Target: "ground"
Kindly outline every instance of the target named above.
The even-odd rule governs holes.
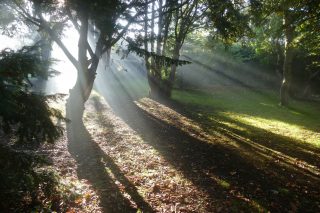
[[[318,105],[298,102],[294,104],[295,108],[287,109],[278,106],[275,94],[267,91],[250,91],[239,88],[225,88],[214,92],[184,91],[175,90],[172,100],[153,100],[146,97],[134,100],[115,79],[108,89],[100,92],[94,92],[86,104],[83,124],[75,122],[67,124],[66,137],[59,152],[50,152],[63,176],[83,185],[81,195],[77,201],[79,205],[69,209],[70,211],[99,212],[272,212],[316,212],[320,210],[319,196],[320,168]],[[114,74],[108,73],[108,79],[112,78]]]
[[[109,72],[100,77],[109,79],[112,83],[97,87],[86,104],[83,119],[75,109],[76,101],[70,97],[54,106],[62,109],[72,121],[66,123],[64,135],[53,145],[45,145],[35,154],[47,156],[51,161],[50,169],[54,171],[57,177],[59,188],[55,192],[62,195],[46,198],[41,201],[49,208],[53,206],[63,212],[287,212],[320,212],[319,190],[320,176],[320,143],[319,104],[296,102],[292,103],[293,108],[278,107],[277,95],[269,91],[254,91],[236,87],[230,88],[215,88],[211,91],[191,91],[175,90],[171,100],[154,100],[147,97],[132,97],[133,88],[129,88],[116,79],[123,74]]]

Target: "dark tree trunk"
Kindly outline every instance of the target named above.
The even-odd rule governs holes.
[[[72,90],[79,90],[82,98],[83,106],[88,99],[91,93],[95,79],[96,73],[98,66],[99,62],[99,58],[103,52],[103,41],[104,35],[101,34],[98,39],[95,52],[91,54],[92,56],[90,62],[87,57],[88,47],[88,23],[89,25],[88,18],[89,18],[85,9],[79,18],[81,22],[80,31],[80,35],[78,45],[78,58],[79,64],[77,81],[75,86]]]
[[[149,87],[150,87],[149,96],[154,98],[158,98],[161,93],[161,75],[159,66],[152,57],[150,58],[149,56],[145,55],[145,63],[147,71],[147,75]],[[155,36],[154,29],[154,24],[155,12],[156,12],[155,8],[155,4],[153,1],[152,5],[151,12],[152,17],[150,27],[151,25],[150,34],[150,49],[153,53],[155,48],[154,43]],[[148,5],[146,2],[145,6],[144,25],[145,38],[144,41],[144,47],[148,52]],[[156,51],[160,53],[161,38],[162,37],[157,36]]]
[[[170,22],[171,24],[172,14],[173,13],[167,13],[165,17],[163,25],[164,25],[163,40],[162,55],[165,56],[166,54],[166,49],[168,37]],[[173,6],[169,7],[169,10],[173,9],[171,7]]]
[[[283,68],[283,77],[281,86],[280,91],[280,105],[283,106],[287,106],[289,102],[290,93],[292,85],[292,64],[294,52],[293,47],[294,28],[292,25],[290,17],[287,11],[284,16],[285,28],[285,37],[286,41],[285,50],[285,54]]]
[[[111,47],[107,49],[106,54],[106,67],[110,67],[111,59]]]
[[[160,86],[162,84],[159,81],[159,79],[155,78],[156,77],[150,74],[148,74],[148,82],[150,89],[149,93],[149,97],[154,98],[152,99],[157,99],[163,96],[163,91]]]
[[[276,74],[280,80],[281,78],[282,80],[283,74],[283,64],[284,59],[283,54],[283,50],[279,41],[278,39],[275,44],[276,48],[277,61],[276,62],[276,71],[275,69]]]
[[[161,32],[163,28],[163,19],[162,6],[162,2],[163,4],[162,0],[159,0],[158,17],[158,32],[156,42],[157,40],[156,47],[156,52],[159,56],[161,53],[161,46],[162,36],[162,32]]]
[[[177,64],[175,63],[171,65],[171,68],[169,76],[167,85],[166,86],[166,93],[168,97],[170,97],[174,84],[176,73],[177,68]],[[179,60],[180,54],[181,45],[179,41],[177,41],[174,48],[173,53],[173,57],[171,57],[175,60]]]
[[[154,38],[155,40],[154,36],[155,37],[154,27],[155,11],[156,13],[155,8],[155,1],[153,1],[152,4],[151,19],[151,34],[150,38],[151,48],[151,52],[154,52]]]

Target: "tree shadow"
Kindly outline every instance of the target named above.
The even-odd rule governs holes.
[[[82,119],[83,108],[79,107],[81,104],[78,97],[77,92],[71,90],[69,98],[66,105],[66,117],[72,121],[67,124],[68,149],[73,158],[75,159],[78,165],[77,172],[79,179],[86,179],[91,184],[98,195],[101,202],[101,205],[103,212],[137,212],[137,208],[145,212],[154,212],[150,205],[144,201],[142,197],[138,193],[134,185],[126,178],[118,167],[108,155],[104,153],[96,142],[94,141],[84,125]],[[116,183],[116,181],[120,182],[124,187],[125,192],[128,193],[135,204],[126,197],[123,194]],[[111,172],[113,177],[107,172],[108,168]]]
[[[177,169],[183,173],[194,185],[208,194],[211,202],[215,205],[220,202],[224,205],[234,208],[228,211],[239,211],[244,207],[245,211],[250,207],[255,208],[258,206],[275,211],[288,211],[296,208],[305,209],[319,210],[318,202],[314,194],[306,193],[298,187],[304,187],[314,191],[314,184],[320,182],[314,179],[309,179],[299,171],[284,166],[272,161],[268,162],[263,168],[258,166],[254,163],[254,157],[251,161],[241,155],[237,149],[232,148],[218,144],[213,144],[196,138],[189,135],[185,132],[155,117],[144,111],[135,105],[120,81],[115,74],[111,73],[103,73],[100,79],[103,80],[107,79],[112,83],[104,85],[99,91],[104,97],[114,112],[118,116],[143,138],[145,142],[157,149],[165,159]],[[221,181],[228,183],[229,187],[221,185]],[[112,92],[112,96],[108,95]]]
[[[228,148],[228,144],[224,145],[223,142],[219,144],[215,144],[214,148],[210,148],[210,143],[212,138],[200,138],[203,147],[208,146],[201,155],[208,154],[207,158],[216,158],[209,154],[225,153],[225,156],[221,156],[220,160],[222,160],[229,169],[229,173],[225,173],[226,176],[236,172],[238,179],[234,182],[240,188],[246,185],[245,181],[247,181],[255,186],[258,178],[259,185],[258,183],[259,188],[263,189],[263,184],[266,184],[264,190],[270,194],[279,192],[276,189],[283,191],[290,191],[291,195],[287,199],[288,202],[296,202],[306,207],[319,208],[315,198],[320,192],[316,190],[313,191],[313,202],[306,199],[304,193],[301,189],[302,188],[312,191],[320,180],[319,171],[318,167],[312,166],[318,163],[317,159],[320,157],[309,156],[313,165],[304,164],[298,165],[301,163],[300,159],[292,159],[290,151],[287,156],[272,149],[273,147],[269,143],[270,149],[266,146],[260,145],[246,137],[239,137],[235,134],[238,130],[219,123],[210,125],[204,126],[209,128],[213,126],[218,127],[214,133],[211,128],[210,130],[214,136],[214,134],[222,135],[236,142],[236,148]],[[194,152],[186,155],[192,156],[196,154],[199,147],[199,142],[194,149],[192,148]],[[151,112],[146,111],[146,113],[156,119],[160,119]],[[188,130],[182,130],[189,135],[196,135],[196,132],[188,132]],[[291,141],[291,139],[279,136],[279,140],[287,140]],[[261,181],[264,177],[270,180],[269,183]],[[249,196],[254,194],[255,190],[251,191],[247,191]],[[162,121],[168,125],[170,124],[165,117]],[[246,177],[243,173],[249,172],[252,174]],[[307,153],[302,152],[297,154],[305,156]],[[195,162],[200,160],[201,156],[195,158]],[[297,200],[288,201],[295,196]],[[175,154],[180,154],[177,150],[173,150]],[[230,163],[236,165],[236,167],[230,167]],[[160,105],[157,110],[161,110]],[[261,131],[258,127],[256,131]],[[264,195],[268,198],[268,193]],[[272,205],[276,204],[272,200]],[[186,147],[190,148],[191,144]],[[259,163],[255,162],[262,161]],[[282,208],[278,206],[277,208]]]
[[[314,165],[320,168],[320,149],[319,149],[312,145],[296,139],[291,138],[281,135],[273,133],[267,130],[262,129],[236,120],[226,116],[221,115],[215,112],[215,110],[202,109],[201,107],[189,106],[189,110],[183,110],[183,107],[179,103],[172,101],[167,101],[166,105],[173,108],[183,115],[190,118],[198,123],[206,132],[214,134],[216,132],[223,134],[239,142],[240,145],[248,147],[248,143],[244,143],[240,141],[238,137],[247,139],[264,147],[276,151],[280,152],[297,160],[302,160],[312,165]],[[235,127],[225,124],[230,123],[234,125]],[[198,112],[202,112],[200,116],[199,116]],[[231,131],[234,134],[230,134]]]

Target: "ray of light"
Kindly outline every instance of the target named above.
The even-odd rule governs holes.
[[[240,150],[239,144],[244,143],[257,150],[257,151],[276,158],[276,159],[280,159],[284,163],[290,165],[290,167],[296,167],[305,171],[309,172],[317,177],[320,176],[320,171],[317,167],[306,162],[300,159],[297,159],[290,156],[279,151],[277,151],[255,142],[252,140],[248,139],[222,128],[223,132],[227,132],[231,139],[222,134],[216,131],[214,131],[210,134],[201,127],[197,123],[186,117],[180,114],[168,107],[148,98],[144,98],[135,102],[139,107],[157,118],[178,128],[182,130],[191,136],[198,138],[208,143],[217,143],[226,145],[230,146],[234,146]],[[270,120],[265,120],[261,123],[268,123]],[[250,159],[252,157],[251,153],[247,152]],[[287,130],[292,127],[284,126]],[[250,124],[255,126],[257,124]],[[233,140],[237,138],[240,140]],[[314,136],[317,138],[320,136]]]
[[[199,211],[205,211],[205,206],[201,205],[204,200],[208,199],[207,195],[199,189],[178,170],[173,166],[152,146],[146,143],[139,134],[128,125],[119,117],[114,114],[109,106],[103,101],[101,96],[96,93],[94,98],[89,101],[98,103],[88,104],[87,107],[96,107],[95,109],[87,110],[84,119],[86,127],[93,137],[97,139],[96,142],[101,148],[114,162],[122,170],[121,173],[125,174],[128,179],[134,184],[140,196],[147,201],[157,199],[156,206],[154,206],[157,211],[162,211],[175,205],[177,209],[186,208],[191,204],[185,203],[181,203],[181,199],[187,198],[190,193],[196,193],[202,196],[198,201],[197,207]],[[115,182],[121,189],[126,196],[131,198],[134,203],[134,198],[123,178],[119,179],[119,172],[115,171],[113,167],[107,166],[111,163],[105,162],[107,171],[109,172]],[[178,194],[179,196],[173,196],[168,200],[171,193]],[[159,194],[159,189],[161,192],[161,197]]]
[[[75,68],[65,55],[61,50],[55,42],[52,47],[51,58],[56,60],[51,68],[61,73],[56,76],[51,78],[45,83],[45,87],[43,89],[45,93],[50,94],[59,93],[63,93],[68,94],[70,89],[74,86],[77,78],[77,72]],[[76,57],[77,53],[77,42],[79,37],[78,33],[75,29],[71,28],[66,28],[64,35],[65,35],[62,39],[62,41],[65,45],[72,55]]]

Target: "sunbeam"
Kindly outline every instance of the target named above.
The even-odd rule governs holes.
[[[114,170],[114,166],[110,166],[110,160],[104,161],[106,171],[108,171],[117,185],[125,196],[137,205],[138,208],[143,208],[137,198],[149,201],[157,200],[154,211],[166,211],[170,209],[175,208],[177,212],[184,209],[192,209],[184,199],[188,199],[190,193],[202,195],[197,201],[200,209],[204,209],[203,203],[208,199],[207,195],[195,186],[179,171],[169,164],[165,158],[153,147],[144,141],[142,137],[119,117],[112,112],[110,107],[105,103],[100,95],[94,94],[87,107],[91,107],[85,115],[84,120],[89,131],[92,136],[98,139],[96,142],[108,157],[109,156],[120,169],[117,171]],[[131,182],[125,182],[126,178]],[[119,177],[120,173],[123,177]]]
[[[61,73],[56,76],[51,78],[45,83],[43,90],[46,94],[50,94],[61,93],[68,94],[70,89],[74,86],[77,78],[77,72],[75,68],[65,55],[59,46],[55,43],[53,43],[51,57],[54,61],[54,62],[51,68]],[[77,46],[78,46],[77,42],[79,35],[75,29],[70,27],[65,30],[63,34],[64,34],[62,41],[65,45],[70,51],[72,55],[77,56]]]
[[[248,89],[272,89],[276,86],[280,86],[280,79],[276,74],[272,75],[264,70],[260,67],[243,63],[229,55],[220,51],[212,52],[205,51],[202,49],[201,51],[197,51],[196,45],[192,43],[187,43],[184,48],[181,56],[194,63],[187,65],[180,69],[179,75],[188,87],[189,84],[194,87],[206,89],[224,87],[230,87],[239,86]]]
[[[133,0],[105,1],[73,0],[0,0],[0,211],[8,212],[154,213],[229,212],[320,212],[320,63],[319,4],[315,1],[268,1],[228,0],[220,1],[182,0],[178,1],[160,0],[141,1]]]

